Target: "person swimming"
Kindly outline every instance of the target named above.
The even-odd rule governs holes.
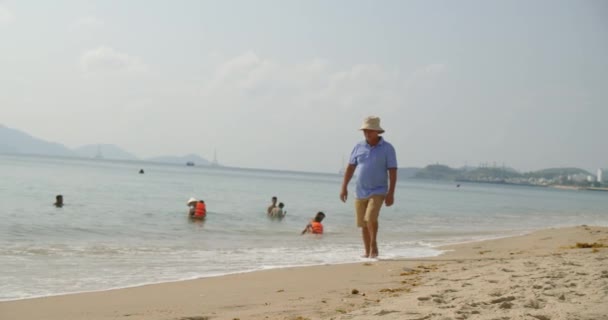
[[[271,199],[271,203],[269,207],[267,209],[267,215],[270,216],[271,216],[272,212],[273,209],[277,207],[277,202],[278,200],[276,196],[273,196]]]
[[[323,212],[319,211],[316,215],[314,219],[309,223],[301,233],[302,235],[306,233],[319,234],[323,234],[323,226],[321,222],[322,222],[325,217],[325,215]]]
[[[54,204],[55,207],[60,208],[63,206],[63,196],[61,195],[56,195],[56,202]]]
[[[206,216],[206,205],[204,201],[202,200],[198,200],[195,198],[190,198],[186,204],[190,207],[189,212],[189,217],[192,219],[204,219]]]
[[[287,212],[284,210],[284,206],[285,206],[281,201],[278,205],[278,207],[276,207],[271,210],[270,217],[273,218],[277,218],[281,219],[285,216]]]

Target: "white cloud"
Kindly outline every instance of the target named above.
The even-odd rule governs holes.
[[[14,15],[12,12],[2,5],[0,5],[0,26],[5,24],[9,24],[13,22],[15,19]]]
[[[147,71],[147,66],[142,62],[140,58],[116,51],[112,48],[104,46],[100,46],[100,47],[86,51],[80,58],[80,65],[83,71],[87,73],[121,72],[133,72],[135,73]]]
[[[208,95],[213,95],[217,96],[228,92],[232,95],[237,94],[241,95],[254,91],[258,94],[262,91],[274,95],[274,98],[285,98],[282,94],[287,93],[296,95],[301,98],[308,96],[319,97],[323,96],[332,100],[340,100],[339,96],[347,95],[378,94],[399,90],[401,86],[411,79],[394,70],[389,70],[379,65],[371,64],[362,64],[354,65],[344,70],[332,70],[330,63],[326,61],[318,59],[299,64],[284,64],[270,60],[261,58],[253,52],[248,52],[231,59],[227,59],[219,63],[215,68],[211,78],[203,87],[203,92]]]
[[[217,147],[222,163],[227,165],[274,168],[337,171],[341,164],[340,160],[360,137],[357,129],[362,119],[369,114],[380,115],[392,141],[404,140],[409,130],[420,129],[412,123],[420,120],[409,110],[403,111],[404,106],[425,106],[426,97],[437,92],[417,91],[415,85],[410,91],[404,90],[405,83],[425,80],[431,72],[436,75],[440,67],[429,65],[406,71],[396,67],[381,64],[365,63],[345,65],[319,59],[290,62],[270,58],[252,51],[232,56],[217,55],[201,69],[191,71],[197,76],[167,76],[160,68],[134,80],[130,77],[115,77],[110,80],[97,74],[115,73],[122,74],[143,64],[139,58],[106,46],[87,51],[80,58],[81,69],[94,80],[83,83],[82,98],[88,100],[86,117],[80,122],[82,127],[97,128],[140,156],[194,152],[209,157]],[[74,138],[72,144],[85,143],[93,138],[78,137],[79,142]],[[100,125],[112,121],[112,132]],[[303,141],[313,141],[321,143],[299,143]],[[134,126],[140,129],[132,133]]]
[[[409,72],[379,64],[356,64],[340,68],[331,62],[318,59],[297,63],[287,63],[267,58],[250,51],[236,56],[219,58],[206,74],[206,80],[198,86],[195,105],[175,104],[175,112],[192,115],[187,119],[181,120],[184,126],[195,129],[197,135],[206,138],[197,148],[203,149],[213,141],[222,141],[224,150],[239,150],[240,154],[248,154],[246,160],[237,155],[223,154],[223,160],[226,164],[265,167],[285,167],[283,158],[266,156],[275,153],[278,145],[282,154],[291,154],[301,158],[296,166],[320,169],[338,165],[343,152],[351,147],[332,142],[359,134],[356,129],[362,119],[369,114],[377,114],[383,117],[393,134],[397,134],[396,126],[415,121],[411,119],[399,120],[400,110],[415,103],[422,104],[432,92],[434,80],[445,70],[445,66],[438,64],[425,65]],[[293,141],[327,141],[322,145],[301,146]],[[205,119],[205,126],[198,125],[199,119]],[[242,143],[246,135],[249,143]],[[426,84],[416,86],[417,82]]]
[[[433,80],[438,76],[445,72],[446,68],[445,64],[431,64],[419,68],[409,75],[409,76],[405,83],[406,89],[417,86],[424,85]]]
[[[425,73],[434,75],[439,74],[444,72],[446,67],[444,64],[431,64],[423,68],[423,69]]]
[[[409,73],[376,64],[356,64],[340,70],[332,67],[331,63],[318,59],[303,63],[287,64],[259,57],[256,53],[250,51],[232,58],[219,61],[202,87],[200,92],[204,100],[236,110],[241,109],[253,109],[266,112],[277,113],[300,111],[319,111],[336,110],[340,112],[364,112],[371,107],[387,111],[395,110],[412,96],[418,97],[427,94],[428,89],[432,88],[434,80],[444,72],[446,66],[442,64],[425,65]]]
[[[96,28],[101,27],[104,25],[104,21],[96,17],[92,16],[86,16],[88,17],[83,17],[79,19],[74,23],[74,27],[77,28]]]

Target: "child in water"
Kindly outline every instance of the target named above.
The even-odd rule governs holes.
[[[189,217],[192,219],[204,219],[206,216],[206,205],[204,201],[203,200],[199,200],[195,198],[190,198],[187,203],[187,204],[190,208],[189,209]]]
[[[271,210],[270,217],[273,218],[277,218],[281,219],[286,215],[287,211],[284,210],[284,206],[285,206],[282,202],[278,204],[278,207],[276,207]]]
[[[323,234],[323,226],[321,222],[325,218],[325,214],[323,212],[319,211],[316,215],[314,219],[308,224],[302,232],[302,235],[306,233],[319,234]]]

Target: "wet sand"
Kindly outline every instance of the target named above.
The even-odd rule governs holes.
[[[542,230],[523,236],[456,245],[442,248],[449,251],[438,257],[426,259],[375,261],[351,264],[280,269],[98,292],[86,293],[4,302],[0,302],[0,319],[37,319],[58,320],[81,319],[100,320],[105,319],[144,320],[263,319],[407,319],[416,320],[437,319],[525,319],[552,320],[557,319],[608,320],[608,227],[577,226],[568,228]]]

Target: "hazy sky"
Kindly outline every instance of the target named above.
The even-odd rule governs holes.
[[[385,138],[395,146],[400,167],[439,163],[457,166],[497,162],[523,171],[558,166],[576,166],[591,170],[608,166],[608,1],[269,1],[0,1],[0,123],[70,147],[99,143],[115,144],[141,157],[196,153],[211,160],[215,148],[221,163],[232,166],[337,172],[362,134],[358,129],[365,115],[379,115],[386,130]]]

